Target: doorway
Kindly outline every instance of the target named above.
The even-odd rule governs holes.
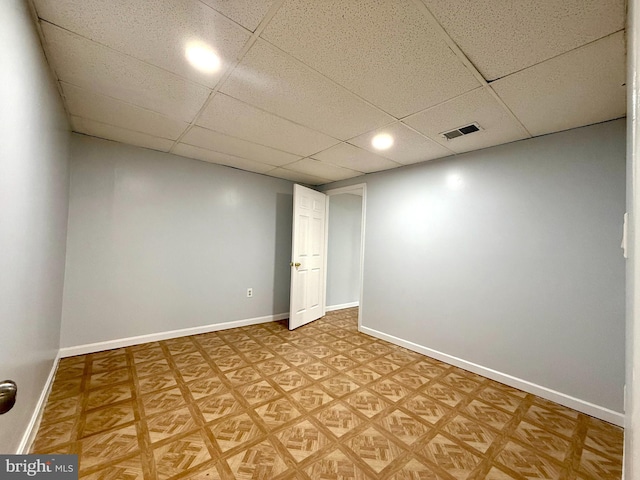
[[[327,251],[325,311],[329,311],[358,306],[358,328],[360,330],[362,319],[363,275],[365,235],[366,183],[356,185],[329,190],[324,192],[327,196],[328,211],[327,220]]]

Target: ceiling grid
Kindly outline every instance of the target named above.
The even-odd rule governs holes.
[[[322,0],[152,0],[30,0],[45,53],[58,84],[73,131],[312,185],[373,173],[621,117],[626,113],[625,94],[624,0],[565,0],[515,1],[504,4],[487,0],[470,4],[465,0]],[[202,71],[190,66],[184,52],[194,41],[214,53],[221,67]],[[474,122],[480,126],[479,132],[448,140],[440,134]],[[385,151],[371,146],[376,135],[392,136],[393,144]]]

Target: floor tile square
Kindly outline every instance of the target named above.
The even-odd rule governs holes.
[[[298,369],[313,379],[317,381],[337,373],[337,370],[332,369],[327,365],[321,362],[314,362],[314,363],[303,365]]]
[[[93,434],[110,429],[119,425],[134,421],[134,413],[133,406],[131,401],[121,403],[94,410],[86,414],[84,427],[82,431],[82,437],[86,437]]]
[[[280,393],[276,390],[273,387],[269,382],[263,380],[238,387],[237,390],[244,400],[245,400],[252,406],[267,402],[280,395]]]
[[[479,421],[496,429],[501,430],[512,418],[512,416],[488,404],[473,399],[463,410],[465,414]]]
[[[579,469],[581,473],[585,473],[592,478],[600,480],[617,480],[621,478],[622,472],[621,458],[615,459],[606,457],[599,453],[593,452],[588,449],[584,449],[581,457]]]
[[[283,372],[277,374],[270,378],[281,388],[287,392],[310,384],[311,382],[306,376],[296,369],[290,369]]]
[[[198,431],[183,437],[179,438],[173,441],[154,448],[153,453],[155,460],[158,480],[165,480],[192,468],[211,460],[211,457],[202,434]]]
[[[385,358],[377,358],[373,360],[368,362],[367,361],[367,366],[376,371],[382,375],[385,375],[395,371],[401,368],[400,366],[389,360]]]
[[[140,396],[144,409],[145,415],[150,416],[164,411],[168,411],[184,407],[186,403],[179,388],[171,389]]]
[[[123,368],[127,367],[127,357],[124,352],[112,356],[93,359],[91,363],[91,372],[96,373]]]
[[[280,398],[255,408],[255,411],[262,419],[269,428],[274,429],[301,416],[301,412],[288,400],[284,398]]]
[[[381,375],[375,371],[365,366],[361,366],[345,371],[344,374],[354,379],[354,380],[362,385],[367,385],[372,383],[381,377]]]
[[[476,381],[470,379],[465,376],[455,373],[449,373],[439,381],[444,384],[466,393],[469,393],[476,389],[479,385]]]
[[[355,361],[346,356],[342,354],[338,354],[330,357],[325,357],[323,360],[326,364],[333,368],[337,370],[344,370],[356,366],[357,364]]]
[[[275,358],[272,352],[262,348],[261,348],[247,352],[243,352],[245,359],[250,363],[257,363],[268,359]]]
[[[456,443],[443,436],[438,434],[421,449],[418,452],[431,462],[437,465],[449,474],[460,480],[467,479],[471,473],[481,461],[480,457],[469,452]]]
[[[338,438],[360,426],[364,421],[360,416],[355,413],[342,402],[329,405],[313,414],[313,415],[323,426],[331,431]]]
[[[419,394],[401,402],[401,406],[405,408],[410,412],[416,415],[434,425],[452,410],[448,407],[436,401],[431,397]]]
[[[514,396],[494,387],[489,386],[481,391],[478,395],[479,398],[497,407],[512,413],[516,411],[523,399],[520,397]]]
[[[122,382],[126,382],[130,380],[130,373],[128,368],[120,368],[120,369],[92,374],[89,379],[88,384],[90,389],[98,388]]]
[[[576,429],[578,424],[577,420],[572,419],[547,409],[534,404],[530,406],[525,415],[524,420],[542,427],[543,428],[566,438],[572,437]]]
[[[142,461],[140,455],[135,455],[132,457],[128,458],[99,470],[92,474],[82,477],[82,480],[144,480],[144,471]]]
[[[219,377],[214,375],[206,378],[190,381],[186,385],[194,399],[199,399],[207,396],[220,394],[228,391],[225,385]]]
[[[264,433],[247,413],[242,413],[238,415],[233,415],[209,427],[212,432],[219,447],[224,452],[256,439]]]
[[[294,458],[299,463],[326,446],[331,443],[330,441],[314,424],[307,420],[301,420],[301,421],[278,432],[276,436],[280,442]]]
[[[378,394],[368,390],[361,390],[346,398],[345,401],[359,412],[369,418],[373,417],[392,404],[379,394]]]
[[[399,446],[373,427],[371,427],[351,438],[347,443],[350,449],[377,473],[379,473],[394,460],[400,456],[404,452]]]
[[[395,438],[409,446],[413,445],[418,439],[427,433],[432,429],[428,425],[419,419],[419,417],[408,414],[402,410],[394,409],[386,415],[377,420],[376,424],[380,426],[390,433]]]
[[[292,397],[305,411],[312,411],[333,400],[333,397],[319,387],[311,385],[313,386],[303,388],[293,393]]]
[[[273,446],[266,440],[230,457],[227,461],[230,468],[235,479],[240,480],[269,480],[287,471],[288,467],[284,460]]]
[[[48,450],[57,445],[68,443],[73,440],[73,433],[77,420],[74,416],[65,420],[53,423],[49,423],[40,427],[37,437],[32,447],[32,451],[37,452]]]
[[[560,478],[561,473],[561,469],[558,465],[544,457],[534,450],[516,444],[512,442],[508,442],[500,453],[497,455],[496,460],[501,464],[507,467],[526,478],[531,479],[555,480]]]
[[[326,389],[329,392],[336,397],[341,397],[348,394],[353,392],[358,389],[361,388],[359,384],[354,381],[348,376],[343,374],[339,374],[323,381],[321,383]]]
[[[121,428],[90,436],[80,441],[80,472],[94,466],[109,462],[113,462],[121,458],[132,454],[138,451],[139,447],[137,431],[135,424]]]
[[[277,358],[272,358],[253,365],[259,371],[265,376],[270,376],[281,372],[288,369],[289,365],[282,360]]]
[[[332,480],[370,480],[371,476],[364,471],[342,452],[337,449],[332,451],[308,467],[304,469],[308,476],[313,479]]]
[[[180,375],[182,376],[183,381],[188,382],[198,379],[202,379],[209,378],[216,376],[216,373],[212,369],[206,362],[202,364],[194,364],[179,368]]]
[[[241,406],[232,393],[225,393],[202,398],[196,401],[196,405],[204,418],[205,422],[211,422],[241,410]]]
[[[162,348],[158,345],[147,348],[134,350],[133,351],[134,364],[143,363],[153,361],[161,360],[166,359]]]
[[[141,396],[149,393],[153,393],[158,391],[177,387],[177,383],[173,373],[171,370],[158,374],[138,379],[138,390]]]
[[[446,385],[436,382],[418,390],[423,394],[427,396],[451,407],[455,407],[465,398],[464,394]]]
[[[512,436],[519,441],[540,451],[548,455],[561,462],[564,461],[570,446],[570,442],[560,437],[527,422],[523,421],[518,426]]]
[[[436,365],[430,361],[424,360],[419,360],[419,361],[409,366],[408,368],[420,374],[429,379],[433,379],[448,371],[444,367]]]
[[[443,480],[445,479],[433,471],[432,468],[419,461],[414,458],[405,464],[400,470],[390,477],[390,480]]]
[[[392,402],[397,402],[405,398],[410,394],[410,390],[409,390],[398,383],[392,380],[388,379],[384,379],[376,382],[369,386],[370,389],[378,393],[383,396],[388,400]]]
[[[238,386],[258,380],[262,378],[259,372],[255,368],[251,367],[246,367],[239,369],[235,370],[225,373],[226,378],[233,384],[237,387]]]
[[[60,421],[76,414],[81,403],[79,396],[73,396],[47,402],[41,422],[44,426],[46,424]]]
[[[443,426],[443,430],[463,443],[480,452],[485,453],[499,435],[494,431],[484,426],[478,422],[458,414]]]
[[[147,362],[141,363],[135,363],[135,370],[138,378],[159,375],[170,372],[170,367],[168,361],[165,359],[158,359]]]
[[[242,368],[247,366],[248,364],[243,358],[238,355],[234,354],[235,355],[228,355],[222,356],[218,358],[214,358],[213,360],[216,366],[219,370],[223,372],[227,372],[231,370]]]

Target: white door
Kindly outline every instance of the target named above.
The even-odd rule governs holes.
[[[324,315],[325,303],[325,233],[326,197],[323,193],[295,184],[294,188],[293,209],[293,222],[291,276],[290,308],[289,329],[292,330],[319,318]]]

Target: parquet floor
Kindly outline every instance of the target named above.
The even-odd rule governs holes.
[[[325,318],[290,333],[283,321],[152,343],[61,360],[54,383],[32,451],[36,453],[79,453],[81,478],[123,480],[146,479],[320,479],[324,480],[387,479],[399,480],[528,479],[599,480],[620,479],[623,436],[621,429],[545,400],[357,332],[355,308],[328,314]]]

